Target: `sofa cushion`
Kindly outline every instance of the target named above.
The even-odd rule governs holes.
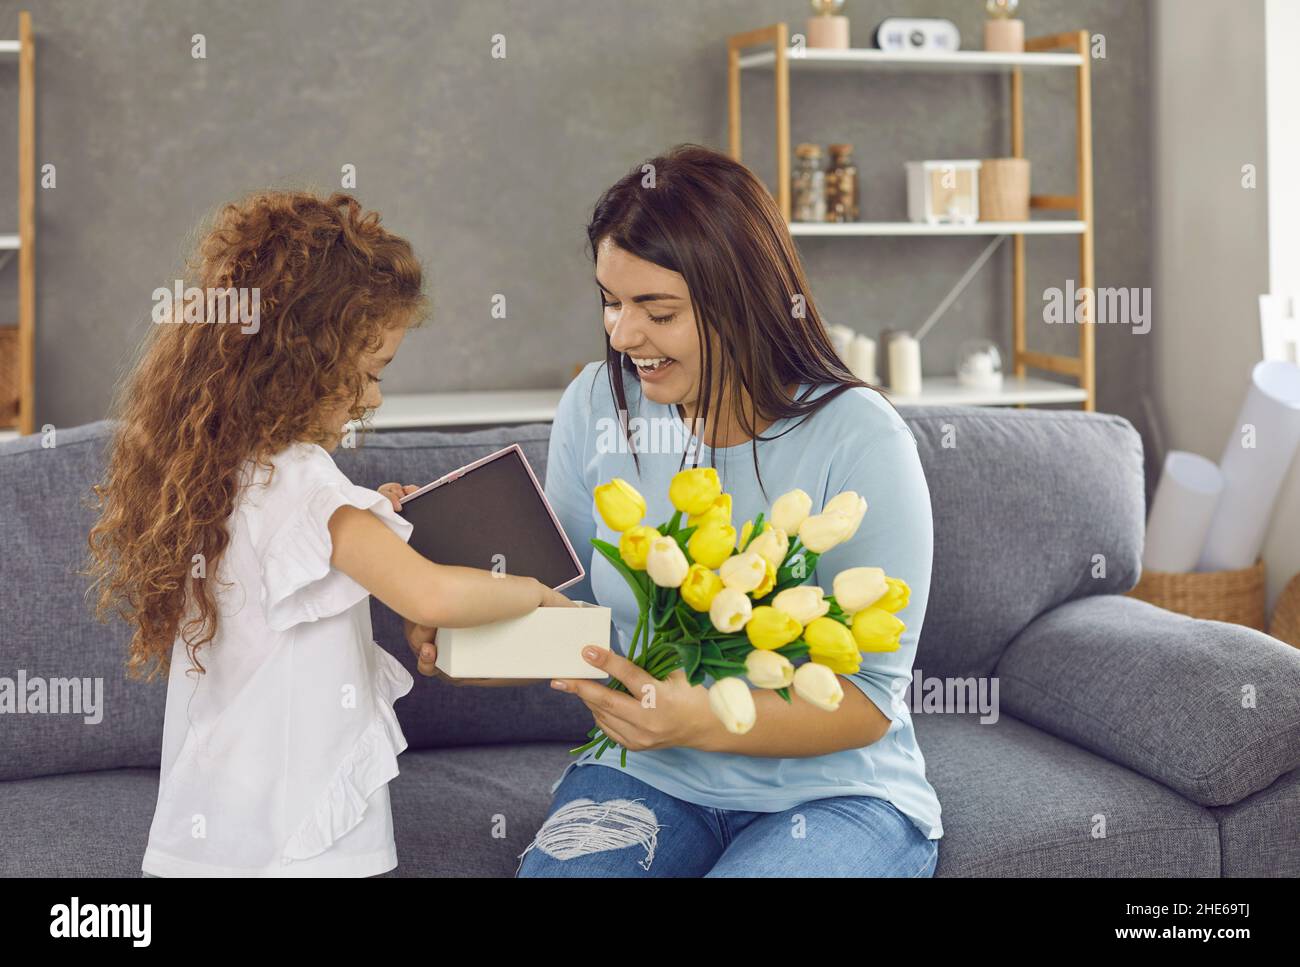
[[[1154,778],[1201,805],[1228,805],[1271,785],[1278,777],[1300,767],[1300,651],[1259,631],[1233,624],[1193,619],[1127,596],[1107,595],[1068,603],[1036,619],[1010,644],[997,668],[1002,709],[1053,734]]]
[[[95,518],[90,487],[100,479],[111,425],[104,422],[56,431],[50,448],[45,437],[34,435],[0,444],[0,599],[0,677],[43,685],[58,679],[82,681],[86,697],[101,693],[98,721],[89,722],[83,713],[0,714],[0,779],[119,767],[158,766],[166,686],[162,678],[148,685],[125,678],[126,647],[130,636],[124,624],[115,619],[103,625],[94,619],[88,579],[77,574],[87,566],[87,536]]]
[[[934,553],[930,595],[915,666],[928,676],[990,675],[1007,643],[1035,617],[1071,599],[1130,590],[1138,580],[1145,522],[1142,440],[1130,422],[1119,416],[1076,411],[999,408],[899,406],[899,411],[914,432],[929,487],[934,518]]]
[[[1222,875],[1232,877],[1300,877],[1300,787],[1300,769],[1281,777],[1267,788],[1232,805],[1212,808],[1221,828]]]
[[[924,713],[913,715],[918,741],[926,760],[926,773],[940,800],[945,834],[940,840],[936,876],[1214,877],[1220,875],[1219,830],[1214,816],[1161,784],[1006,715],[984,725],[976,714]]]

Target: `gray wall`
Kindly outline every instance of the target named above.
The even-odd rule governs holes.
[[[175,277],[196,223],[211,207],[260,185],[335,187],[344,163],[358,166],[358,196],[414,241],[431,278],[435,319],[411,337],[384,385],[388,392],[559,386],[577,363],[599,357],[603,341],[582,229],[599,192],[636,162],[681,140],[726,146],[725,36],[782,19],[801,32],[808,5],[802,0],[438,2],[268,2],[0,0],[0,35],[16,35],[17,9],[32,9],[38,38],[38,164],[57,164],[57,188],[38,195],[38,421],[65,425],[99,418],[148,323],[150,293]],[[797,74],[793,81],[793,139],[854,142],[863,174],[863,218],[903,217],[903,161],[931,157],[984,157],[1008,154],[1007,79],[969,74]],[[1084,27],[1106,36],[1108,59],[1093,62],[1098,285],[1150,286],[1148,7],[1133,0],[1032,0],[1025,12],[1030,35]],[[986,242],[980,238],[800,240],[815,292],[828,318],[875,334],[885,326],[917,327]],[[1027,141],[1037,193],[1070,193],[1073,188],[1073,75],[1067,71],[1027,77]],[[990,264],[924,344],[925,373],[951,373],[958,344],[972,334],[996,338],[1009,354],[1009,251]],[[1142,426],[1151,366],[1147,342],[1120,325],[1098,331],[1099,408],[1124,414]],[[969,0],[849,0],[855,47],[867,45],[876,22],[898,11],[950,17],[961,27],[964,47],[981,47],[982,4]],[[1030,321],[1041,315],[1035,294],[1077,276],[1074,238],[1030,239]],[[745,157],[771,178],[770,78],[746,77]],[[13,185],[15,71],[0,65],[0,184]],[[1076,331],[1032,324],[1031,348],[1073,352]],[[0,306],[14,305],[13,268],[0,276]],[[192,59],[189,38],[198,31],[207,37],[207,60]],[[508,319],[490,318],[492,294],[507,295]],[[507,35],[507,59],[488,55],[493,33]],[[13,223],[12,195],[0,199],[0,225]]]

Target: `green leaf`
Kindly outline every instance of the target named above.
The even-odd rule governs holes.
[[[605,541],[592,537],[591,544],[604,555],[629,584],[635,594],[640,608],[644,610],[648,605],[648,598],[641,582],[636,573],[622,559],[617,547]]]
[[[698,643],[685,641],[677,643],[676,647],[682,663],[682,667],[688,679],[693,679],[699,666],[701,657],[701,649]]]
[[[750,535],[744,546],[741,550],[747,549],[749,545],[762,531],[764,527],[764,513],[759,513],[755,520]]]

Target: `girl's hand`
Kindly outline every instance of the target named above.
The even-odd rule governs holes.
[[[615,691],[596,680],[574,679],[554,680],[551,686],[575,694],[585,703],[605,735],[632,751],[677,747],[702,748],[718,721],[709,708],[707,688],[689,685],[683,671],[679,669],[660,682],[638,666],[608,649],[592,645],[583,649],[584,660],[604,671],[627,687],[629,694]]]
[[[390,498],[395,512],[402,512],[401,498],[414,492],[421,488],[415,485],[401,485],[394,482],[382,484],[376,491]]]
[[[526,679],[485,679],[453,678],[442,672],[436,665],[437,656],[436,629],[419,625],[404,618],[405,637],[417,661],[417,669],[422,676],[439,678],[455,686],[508,687],[536,684],[538,680]]]

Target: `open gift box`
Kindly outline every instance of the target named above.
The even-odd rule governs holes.
[[[588,645],[609,646],[611,613],[609,608],[577,600],[576,607],[540,607],[527,615],[490,624],[466,628],[440,628],[437,632],[437,667],[446,675],[456,678],[573,678],[604,679],[607,674],[583,660],[581,649]]]

